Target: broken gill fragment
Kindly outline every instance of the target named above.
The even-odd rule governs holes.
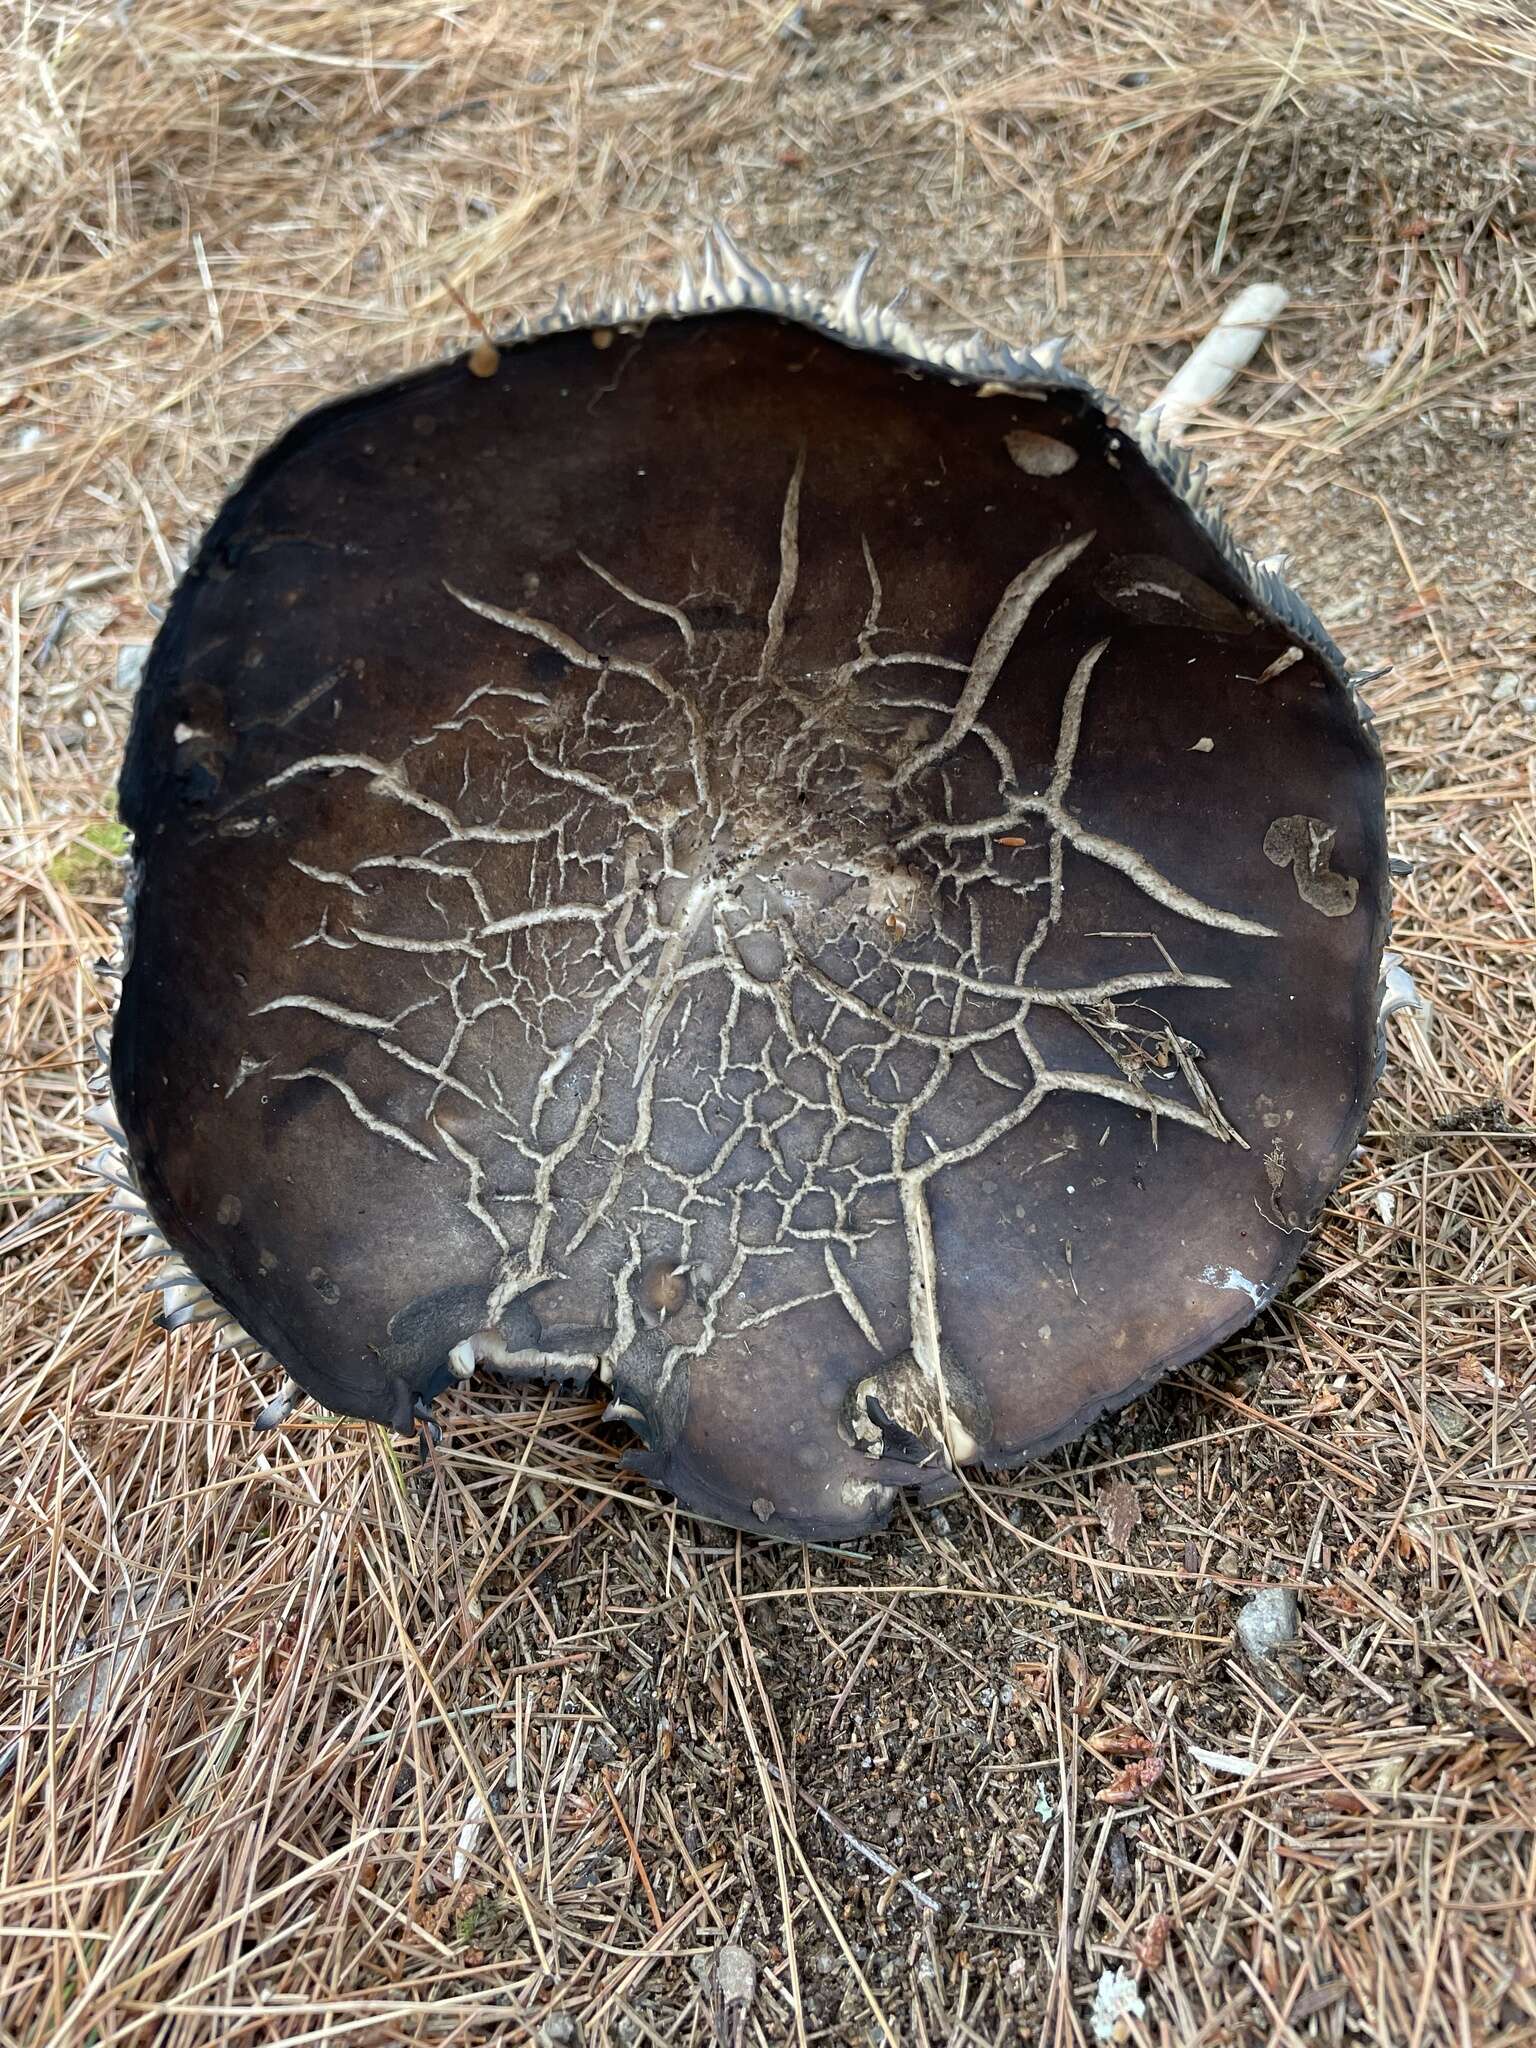
[[[134,839],[131,930],[111,1063],[122,1202],[173,1260],[168,1321],[207,1317],[270,1354],[292,1381],[263,1418],[279,1422],[301,1388],[331,1408],[410,1430],[448,1385],[479,1371],[608,1387],[638,1468],[705,1516],[790,1537],[851,1538],[886,1519],[901,1489],[936,1498],[962,1463],[1013,1464],[1063,1439],[1235,1329],[1280,1285],[1358,1136],[1372,1083],[1386,894],[1381,767],[1337,651],[1309,612],[1201,511],[1195,473],[1055,362],[976,343],[934,350],[851,288],[829,306],[763,277],[723,242],[670,302],[577,314],[308,416],[262,459],[219,516],[174,601],[141,688],[120,796]],[[1287,1209],[1275,1210],[1264,1160],[1283,1142]],[[1275,838],[1275,819],[1325,822],[1326,839]]]

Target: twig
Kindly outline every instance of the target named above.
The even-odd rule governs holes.
[[[1193,416],[1216,402],[1261,346],[1270,327],[1289,301],[1288,289],[1276,283],[1257,283],[1240,292],[1204,339],[1197,345],[1148,410],[1147,418],[1155,419],[1164,437],[1176,440]]]

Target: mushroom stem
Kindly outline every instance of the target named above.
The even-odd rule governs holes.
[[[1286,286],[1267,281],[1249,286],[1237,295],[1147,410],[1165,439],[1178,439],[1191,419],[1200,411],[1216,402],[1261,346],[1271,325],[1290,300]]]

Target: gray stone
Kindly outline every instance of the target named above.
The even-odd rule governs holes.
[[[1268,1587],[1253,1594],[1240,1611],[1237,1624],[1239,1638],[1247,1654],[1256,1661],[1262,1662],[1276,1650],[1294,1642],[1298,1629],[1298,1608],[1295,1591],[1287,1587]]]
[[[148,644],[129,643],[118,646],[115,662],[115,684],[117,688],[126,692],[132,692],[137,689],[150,650]]]

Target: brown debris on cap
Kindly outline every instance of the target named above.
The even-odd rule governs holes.
[[[1247,1321],[1284,1280],[1359,1134],[1374,1075],[1386,874],[1380,763],[1332,644],[1303,609],[1193,508],[1190,472],[1053,364],[973,348],[934,355],[852,296],[818,310],[730,260],[647,323],[622,308],[502,345],[493,376],[446,365],[311,415],[262,460],[216,521],[153,649],[120,791],[136,850],[131,946],[113,1048],[113,1089],[136,1182],[181,1267],[307,1390],[330,1407],[407,1428],[452,1377],[483,1369],[578,1383],[597,1370],[639,1443],[630,1463],[706,1516],[780,1536],[850,1538],[885,1520],[902,1488],[937,1498],[963,1463],[1013,1464],[1069,1436]],[[1286,1163],[1283,1215],[1265,1170],[1278,1145]]]

